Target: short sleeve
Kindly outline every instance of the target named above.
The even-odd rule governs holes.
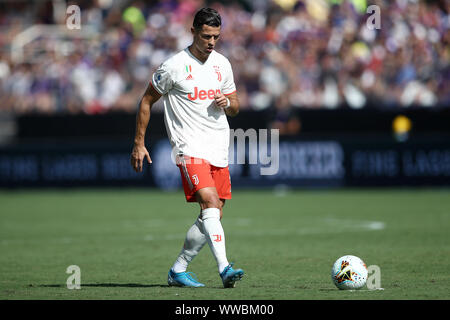
[[[223,83],[222,86],[222,92],[224,95],[228,95],[233,93],[236,91],[236,87],[234,81],[233,71],[232,70],[231,65],[227,60],[226,69],[226,70]]]
[[[157,91],[162,95],[166,94],[172,87],[172,78],[168,68],[166,64],[163,63],[153,74],[152,77],[152,85],[155,89]]]

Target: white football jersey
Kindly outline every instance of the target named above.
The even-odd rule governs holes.
[[[229,125],[224,110],[215,104],[214,95],[220,92],[227,96],[236,91],[231,65],[226,57],[213,50],[206,61],[202,63],[186,48],[162,63],[152,76],[151,84],[162,96],[164,105],[165,121],[166,129],[173,148],[186,155],[207,160],[213,165],[219,167],[226,167],[228,163],[229,134]]]

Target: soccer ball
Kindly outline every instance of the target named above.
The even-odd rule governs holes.
[[[340,289],[345,290],[352,290],[359,289],[365,285],[367,280],[368,274],[368,270],[366,264],[359,258],[355,256],[351,255],[345,255],[336,260],[336,261],[333,265],[331,272],[331,276],[332,280],[336,286]]]

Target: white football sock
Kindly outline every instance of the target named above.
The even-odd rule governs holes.
[[[185,238],[184,245],[181,251],[172,268],[175,273],[186,272],[188,265],[197,255],[201,249],[205,244],[207,242],[206,237],[203,232],[202,221],[199,217],[194,224],[190,228],[187,233]]]
[[[226,255],[225,242],[225,237],[223,228],[220,221],[220,209],[216,208],[208,208],[202,210],[203,229],[208,243],[215,258],[218,266],[219,272],[220,273],[229,265]]]

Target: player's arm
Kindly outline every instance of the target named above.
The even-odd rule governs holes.
[[[162,95],[154,89],[150,82],[140,102],[138,111],[136,119],[136,129],[133,149],[131,155],[131,164],[133,168],[136,172],[142,172],[143,164],[143,160],[145,156],[147,159],[148,163],[152,163],[150,156],[145,146],[145,135],[146,131],[150,118],[150,111],[152,106]]]
[[[238,99],[237,94],[238,93],[234,92],[233,93],[225,95],[221,93],[216,95],[215,97],[216,105],[222,108],[224,108],[226,115],[233,117],[237,115],[239,112],[239,103]]]

